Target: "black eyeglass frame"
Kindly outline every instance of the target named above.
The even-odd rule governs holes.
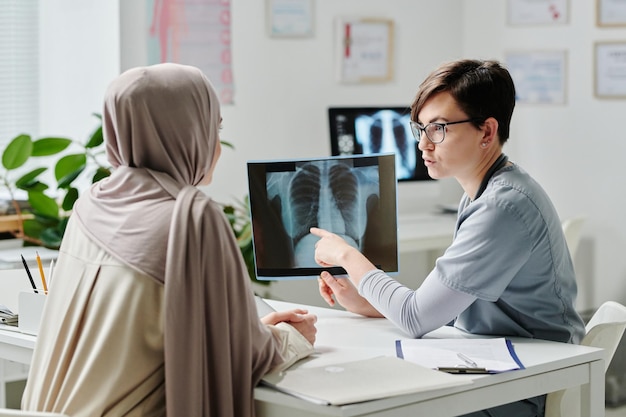
[[[419,123],[414,121],[410,121],[411,131],[417,143],[419,143],[421,139],[422,133],[425,133],[427,138],[431,143],[435,144],[439,144],[443,142],[445,138],[446,130],[447,126],[451,125],[471,122],[475,122],[477,119],[475,118],[470,118],[465,120],[450,122],[433,122],[426,125],[422,127]],[[427,131],[428,127],[432,125],[439,126],[442,130],[442,139],[438,141],[434,141],[429,135]]]

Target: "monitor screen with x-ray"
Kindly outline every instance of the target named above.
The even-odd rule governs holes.
[[[371,154],[392,152],[396,153],[396,173],[398,181],[425,181],[432,180],[422,158],[422,154],[411,132],[410,123],[410,108],[406,107],[333,107],[328,109],[331,149],[332,155],[344,155]]]
[[[339,235],[351,245],[357,248],[376,266],[386,272],[393,273],[398,271],[396,178],[394,153],[371,155],[357,155],[349,157],[334,156],[322,158],[260,161],[251,161],[247,163],[254,252],[257,278],[263,280],[303,279],[317,277],[324,269],[335,275],[343,275],[347,272],[341,267],[322,268],[314,260],[315,243],[320,239],[310,233],[310,227],[319,227]]]

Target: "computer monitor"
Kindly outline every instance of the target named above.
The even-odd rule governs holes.
[[[412,135],[409,123],[410,119],[410,109],[406,107],[333,107],[328,110],[330,130],[331,151],[332,155],[350,155],[392,152],[396,154],[396,172],[398,181],[421,181],[432,180],[425,166],[416,142]]]
[[[249,193],[256,275],[259,280],[275,280],[315,278],[325,269],[335,275],[346,274],[345,270],[339,267],[323,268],[314,261],[315,243],[320,239],[309,232],[312,226],[323,228],[341,236],[349,243],[357,248],[379,268],[389,273],[398,272],[396,177],[394,154],[378,154],[374,155],[355,155],[350,157],[332,156],[323,158],[259,161],[249,161],[247,165],[249,185]]]

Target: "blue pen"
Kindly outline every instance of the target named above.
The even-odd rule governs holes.
[[[23,256],[22,254],[21,257],[25,269],[31,284],[35,293],[38,293],[37,288],[33,279],[29,268],[26,261]]]

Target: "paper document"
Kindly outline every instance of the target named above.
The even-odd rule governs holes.
[[[490,338],[488,339],[408,339],[396,341],[396,353],[398,357],[425,367],[442,370],[454,373],[495,373],[521,369],[525,369],[517,356],[510,341],[504,338]]]
[[[417,365],[398,358],[381,356],[369,359],[324,366],[307,368],[292,368],[279,373],[268,374],[262,379],[262,383],[283,392],[318,404],[329,405],[342,405],[400,395],[432,390],[473,383],[470,379],[460,378]]]
[[[0,323],[12,326],[17,326],[18,324],[18,315],[12,312],[9,308],[5,306],[0,304]]]

